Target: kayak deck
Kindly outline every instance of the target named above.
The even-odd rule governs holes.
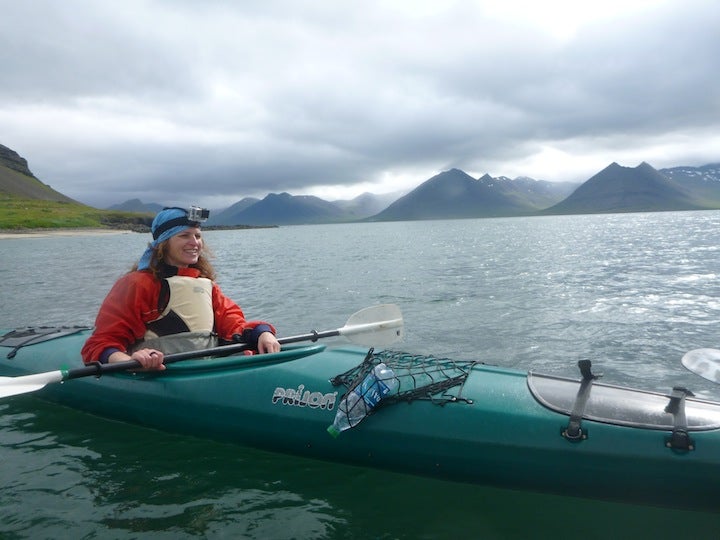
[[[374,351],[353,347],[327,348],[322,345],[291,347],[277,354],[249,356],[237,355],[211,360],[190,360],[172,364],[163,372],[119,373],[49,385],[36,396],[102,416],[160,429],[254,446],[274,451],[448,479],[505,487],[696,509],[720,508],[720,404],[679,392],[661,394],[580,380],[560,378],[487,365],[477,361],[463,362],[391,351]],[[344,394],[381,360],[394,370],[399,381],[397,393],[358,425],[334,439],[327,432]],[[20,347],[0,342],[0,375],[20,376],[79,364],[78,353],[88,334],[83,331]],[[584,436],[574,439],[566,434],[575,418]],[[686,433],[692,445],[674,445],[673,434]],[[11,359],[3,351],[15,352]]]

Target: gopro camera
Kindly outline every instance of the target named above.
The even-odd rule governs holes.
[[[189,221],[196,222],[202,222],[206,221],[209,217],[210,210],[194,206],[191,206],[187,211],[187,217]]]

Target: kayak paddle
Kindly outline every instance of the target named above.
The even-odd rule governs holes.
[[[720,350],[709,348],[702,348],[688,351],[681,360],[684,367],[696,374],[710,381],[720,384]]]
[[[340,336],[346,337],[350,342],[358,345],[383,347],[395,342],[403,337],[403,319],[399,307],[393,304],[382,304],[363,309],[353,314],[342,328],[320,332],[314,331],[308,334],[279,338],[280,345]],[[67,369],[15,377],[0,377],[0,398],[33,392],[41,389],[48,384],[89,376],[99,376],[109,373],[138,369],[142,367],[136,359],[121,362],[102,364],[98,363],[72,369]],[[233,344],[172,354],[164,356],[164,364],[195,358],[216,355],[224,355],[249,349],[250,345],[243,343]]]

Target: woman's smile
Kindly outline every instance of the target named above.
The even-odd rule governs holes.
[[[199,228],[191,227],[181,233],[174,236],[169,239],[167,245],[167,251],[165,255],[165,260],[168,264],[179,267],[187,267],[198,262],[202,246],[202,235]]]

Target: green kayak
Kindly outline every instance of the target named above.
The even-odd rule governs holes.
[[[508,488],[711,511],[720,509],[720,403],[699,399],[680,387],[663,394],[599,383],[588,363],[581,364],[576,378],[563,378],[491,366],[481,363],[348,346],[332,348],[317,344],[287,346],[280,354],[250,355],[238,352],[220,358],[183,360],[168,365],[166,371],[102,373],[39,386],[34,396],[100,416],[174,432],[243,444],[273,451],[396,471]],[[5,383],[20,381],[31,389],[32,374],[83,369],[78,355],[89,329],[42,329],[0,332],[0,373]],[[334,438],[328,432],[344,402],[343,397],[361,389],[380,363],[394,375],[366,417]]]

